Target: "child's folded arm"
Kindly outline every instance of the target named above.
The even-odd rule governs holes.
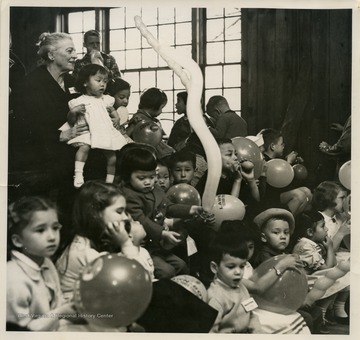
[[[127,203],[127,210],[130,214],[134,220],[139,221],[143,226],[147,234],[147,236],[155,242],[160,242],[162,237],[162,233],[163,229],[161,225],[153,221],[148,217],[144,213],[143,208],[139,201],[135,197],[135,199],[130,195],[126,197]]]

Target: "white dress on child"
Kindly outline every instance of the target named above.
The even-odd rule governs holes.
[[[98,98],[93,96],[83,95],[75,99],[74,99],[69,102],[69,108],[71,109],[77,105],[84,104],[86,108],[85,119],[89,127],[89,133],[82,134],[68,141],[68,144],[81,143],[89,144],[92,148],[96,148],[106,150],[120,150],[127,142],[124,136],[114,127],[106,107],[113,106],[115,99],[108,95],[104,95]]]

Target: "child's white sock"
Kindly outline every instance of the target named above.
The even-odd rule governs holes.
[[[86,162],[76,161],[75,162],[75,170],[74,183],[74,187],[79,188],[84,184],[83,170],[85,163]]]
[[[336,298],[333,304],[334,315],[337,317],[344,318],[348,317],[348,315],[345,310],[345,303],[348,298],[350,294],[349,288],[347,287],[338,293]]]
[[[344,318],[348,317],[347,313],[345,311],[345,302],[339,301],[335,301],[333,307],[335,316],[337,317]]]
[[[108,183],[113,183],[114,181],[115,175],[107,174],[106,177],[105,182]]]
[[[75,171],[83,172],[84,167],[85,163],[86,162],[79,161],[75,161]]]

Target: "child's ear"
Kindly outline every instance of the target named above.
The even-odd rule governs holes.
[[[14,234],[11,236],[11,240],[14,246],[18,248],[22,248],[23,246],[22,238],[18,234]]]
[[[218,268],[217,264],[213,261],[210,262],[210,267],[211,271],[213,274],[217,274]]]
[[[276,144],[272,143],[270,145],[270,150],[273,151],[274,151],[275,147],[275,145]]]
[[[266,235],[263,233],[261,233],[261,241],[265,243],[267,242]]]
[[[313,230],[311,228],[307,228],[306,233],[308,236],[312,237],[313,235]]]

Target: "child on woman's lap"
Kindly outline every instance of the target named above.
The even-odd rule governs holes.
[[[33,331],[47,331],[59,329],[60,323],[59,319],[76,313],[72,303],[64,303],[57,272],[50,258],[55,252],[59,244],[61,226],[58,221],[56,209],[53,203],[40,197],[24,197],[9,206],[8,222],[9,230],[8,234],[11,251],[11,259],[7,264],[7,300],[6,319],[7,323],[21,326]]]
[[[78,148],[75,158],[75,168],[74,185],[77,189],[84,184],[83,170],[89,154],[91,148],[95,148],[103,150],[107,161],[107,173],[105,181],[109,183],[113,182],[115,175],[116,156],[115,151],[121,149],[127,142],[123,135],[113,126],[118,126],[120,119],[117,112],[113,107],[114,103],[114,98],[108,95],[104,95],[108,79],[107,71],[102,66],[95,64],[90,64],[83,67],[80,71],[74,87],[83,95],[69,102],[68,123],[64,124],[59,130],[63,130],[73,125],[82,125],[87,124],[90,130],[68,141],[68,143]]]

